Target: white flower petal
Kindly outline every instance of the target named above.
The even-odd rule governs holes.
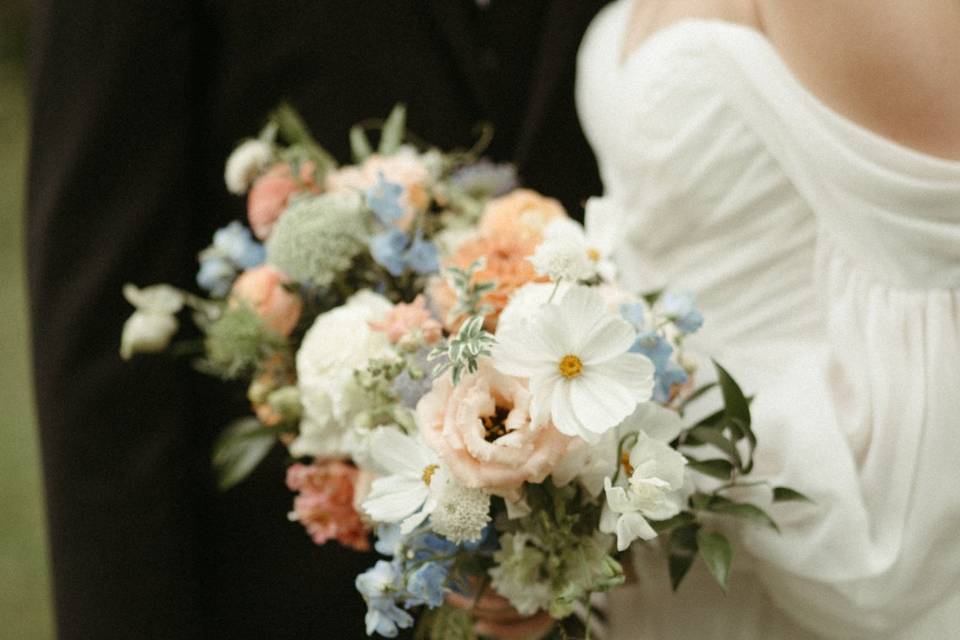
[[[435,457],[425,444],[417,438],[406,435],[393,428],[385,427],[377,430],[371,438],[371,454],[375,463],[387,473],[415,478],[421,478],[425,468],[434,463]]]
[[[421,508],[428,496],[428,487],[420,480],[395,476],[380,477],[372,483],[370,495],[363,503],[363,508],[371,518],[379,522],[396,522],[408,517]]]
[[[583,336],[576,352],[586,365],[597,364],[614,358],[627,352],[636,340],[636,332],[630,324],[617,316],[610,314],[599,320],[590,333]]]
[[[676,490],[682,486],[686,463],[685,457],[667,444],[652,438],[641,432],[635,445],[630,452],[630,462],[635,470],[635,474],[642,478],[655,478],[667,483],[671,489]]]
[[[539,337],[538,329],[531,323],[524,322],[511,324],[496,333],[496,342],[492,350],[495,367],[503,373],[520,377],[529,377],[536,371],[545,370],[550,366],[555,366],[555,354],[550,351]]]
[[[401,533],[405,535],[410,533],[426,520],[432,510],[425,505],[424,508],[403,520],[401,524]]]
[[[684,428],[684,423],[677,412],[652,402],[644,402],[639,404],[635,412],[624,420],[619,429],[622,435],[632,432],[642,432],[655,440],[666,443],[673,441]]]
[[[639,538],[645,540],[649,540],[655,538],[657,534],[643,516],[638,513],[623,514],[618,520],[616,528],[618,550],[623,551],[627,549],[633,541]]]
[[[579,421],[591,431],[602,433],[614,428],[635,409],[637,403],[630,389],[617,382],[589,371],[574,379],[570,383],[571,404]]]
[[[602,296],[592,288],[584,286],[574,286],[569,289],[560,302],[558,312],[564,319],[566,325],[565,330],[570,339],[575,340],[574,345],[582,341],[583,337],[591,333],[596,324],[607,314],[606,307]]]
[[[615,513],[629,513],[637,510],[637,509],[626,489],[612,485],[610,478],[605,478],[605,485],[606,503]]]
[[[642,354],[626,353],[611,360],[597,364],[592,367],[598,374],[618,382],[628,388],[637,402],[645,402],[652,397],[654,382],[655,367],[652,361]]]

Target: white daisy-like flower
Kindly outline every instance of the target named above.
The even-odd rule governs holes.
[[[686,461],[684,456],[663,442],[640,432],[636,444],[622,462],[623,470],[628,477],[627,487],[615,486],[609,477],[605,479],[606,502],[600,519],[600,530],[605,533],[616,533],[618,550],[623,551],[636,539],[650,540],[658,535],[647,520],[663,520],[675,516],[681,509],[677,493],[683,486]]]
[[[375,464],[385,475],[374,480],[369,496],[361,506],[374,521],[385,523],[401,522],[401,533],[408,534],[431,515],[438,505],[437,498],[431,490],[431,485],[446,479],[437,476],[441,470],[438,455],[418,438],[406,435],[392,428],[380,428],[371,438],[371,455]]]
[[[255,139],[249,139],[237,146],[228,158],[224,173],[224,179],[228,190],[235,195],[242,195],[247,191],[253,178],[271,162],[273,155],[273,151],[270,145],[263,141]]]
[[[617,241],[619,226],[617,222],[623,213],[610,199],[593,197],[587,201],[585,209],[585,225],[581,225],[575,221],[568,218],[563,218],[552,221],[544,230],[544,245],[554,243],[563,240],[570,253],[579,257],[581,266],[584,256],[590,267],[590,275],[579,279],[588,279],[596,275],[606,282],[616,281],[617,270],[612,258],[613,251]]]
[[[589,287],[576,286],[570,288],[559,302],[543,305],[529,321],[512,323],[498,331],[493,354],[496,368],[509,375],[528,379],[533,398],[533,418],[538,425],[550,420],[564,434],[596,442],[602,434],[614,428],[642,402],[649,400],[653,389],[655,365],[645,356],[628,352],[636,337],[634,328],[617,314],[608,311],[600,294]]]
[[[124,298],[137,309],[126,321],[122,330],[120,354],[123,359],[127,360],[137,353],[156,353],[166,348],[180,324],[174,315],[182,309],[185,303],[184,293],[168,285],[155,285],[141,289],[131,284],[126,284],[123,289]]]
[[[442,470],[438,470],[437,477],[431,485],[431,489],[436,495],[437,505],[430,517],[431,529],[456,544],[476,541],[480,539],[486,526],[490,521],[490,495],[480,489],[466,487],[458,483]]]
[[[553,237],[546,237],[529,259],[538,274],[546,276],[556,282],[560,281],[573,282],[592,279],[596,274],[594,263],[587,248],[575,239],[564,235],[557,235]],[[577,225],[571,220],[570,224]],[[551,226],[557,225],[556,221]]]

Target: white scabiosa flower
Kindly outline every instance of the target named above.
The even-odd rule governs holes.
[[[385,475],[373,481],[369,495],[362,505],[367,514],[375,521],[381,523],[401,522],[401,533],[410,533],[433,513],[437,506],[437,499],[431,489],[433,483],[445,480],[440,474],[440,463],[437,454],[418,438],[406,435],[392,428],[380,428],[371,437],[371,456],[375,464]]]
[[[224,173],[224,179],[228,190],[235,195],[242,195],[247,191],[253,178],[269,164],[273,156],[273,151],[270,145],[260,140],[251,139],[243,142],[235,148],[228,158]]]
[[[564,258],[579,269],[579,274],[590,273],[585,276],[581,275],[580,280],[586,280],[598,275],[604,282],[612,282],[616,281],[617,269],[611,258],[616,243],[619,226],[617,222],[621,214],[620,209],[607,198],[589,198],[585,208],[585,226],[569,218],[561,218],[553,221],[544,229],[544,242],[540,247],[551,247],[553,260],[559,268],[560,259]],[[563,247],[562,254],[559,247]]]
[[[618,550],[623,551],[636,539],[650,540],[658,535],[647,520],[664,520],[674,516],[680,512],[680,501],[676,494],[683,488],[686,458],[667,444],[640,432],[633,448],[621,463],[628,478],[626,486],[614,486],[610,477],[605,480],[606,500],[600,522],[600,530],[605,533],[616,533]]]
[[[539,275],[544,275],[556,282],[560,281],[575,282],[592,279],[596,274],[594,264],[586,247],[574,239],[560,235],[553,237],[546,237],[529,259]],[[551,224],[556,225],[559,221]]]
[[[490,495],[480,489],[466,487],[453,480],[444,470],[438,470],[437,477],[431,485],[431,491],[435,494],[437,504],[430,517],[431,530],[456,544],[479,541],[484,529],[490,521]]]
[[[532,318],[525,322],[512,323],[498,331],[493,354],[496,367],[505,374],[528,379],[533,398],[534,421],[540,425],[550,419],[560,432],[594,442],[633,412],[639,403],[650,399],[653,388],[654,365],[646,356],[628,352],[636,338],[634,328],[617,314],[607,311],[601,295],[589,287],[575,286],[568,291],[559,302],[543,305]]]

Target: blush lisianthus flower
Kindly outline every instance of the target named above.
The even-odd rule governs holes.
[[[416,344],[432,345],[439,341],[442,336],[442,326],[431,314],[427,308],[425,297],[421,293],[410,303],[399,303],[390,310],[382,320],[371,322],[370,326],[373,330],[384,332],[391,343],[395,344],[405,341]]]
[[[265,265],[244,272],[234,283],[231,292],[231,301],[235,304],[246,304],[258,314],[267,326],[281,335],[288,337],[296,326],[302,311],[302,302],[299,295],[288,290],[285,285],[290,284],[290,279],[278,269],[269,265]]]
[[[566,211],[557,200],[545,197],[535,191],[527,189],[517,189],[505,195],[491,200],[486,204],[479,223],[479,234],[489,237],[514,237],[526,241],[539,242],[547,225],[553,221],[567,217]]]
[[[361,551],[370,550],[369,533],[354,505],[354,495],[359,473],[357,468],[337,460],[316,460],[310,465],[295,463],[288,468],[286,481],[289,490],[298,492],[289,518],[302,524],[316,544],[323,544],[331,540],[336,540],[345,546]]]
[[[493,357],[497,368],[503,373],[528,379],[533,398],[534,421],[538,425],[550,420],[560,432],[594,442],[605,432],[614,428],[642,402],[649,400],[653,390],[654,365],[646,356],[628,352],[635,339],[634,328],[617,314],[606,310],[603,297],[591,288],[576,285],[570,288],[559,302],[543,305],[534,318],[526,322],[512,323],[498,332]]]
[[[454,386],[449,375],[440,377],[417,406],[417,421],[422,437],[443,460],[445,467],[456,480],[467,487],[483,489],[514,502],[521,499],[523,482],[541,483],[565,453],[571,439],[557,431],[552,424],[534,425],[530,413],[531,395],[524,381],[498,372],[489,358],[480,359],[477,371],[464,376],[458,385]]]

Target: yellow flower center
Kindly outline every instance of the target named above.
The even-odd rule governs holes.
[[[432,478],[439,466],[435,464],[431,464],[424,469],[422,477],[423,482],[428,486],[430,485]]]
[[[634,472],[634,468],[630,462],[630,456],[628,452],[623,452],[621,455],[621,465],[624,471],[628,477],[632,476]]]
[[[565,355],[558,366],[561,375],[569,379],[575,378],[581,375],[583,366],[582,362],[578,356],[574,355]]]
[[[596,248],[590,247],[587,251],[587,258],[593,262],[598,262],[601,257],[601,253]]]

